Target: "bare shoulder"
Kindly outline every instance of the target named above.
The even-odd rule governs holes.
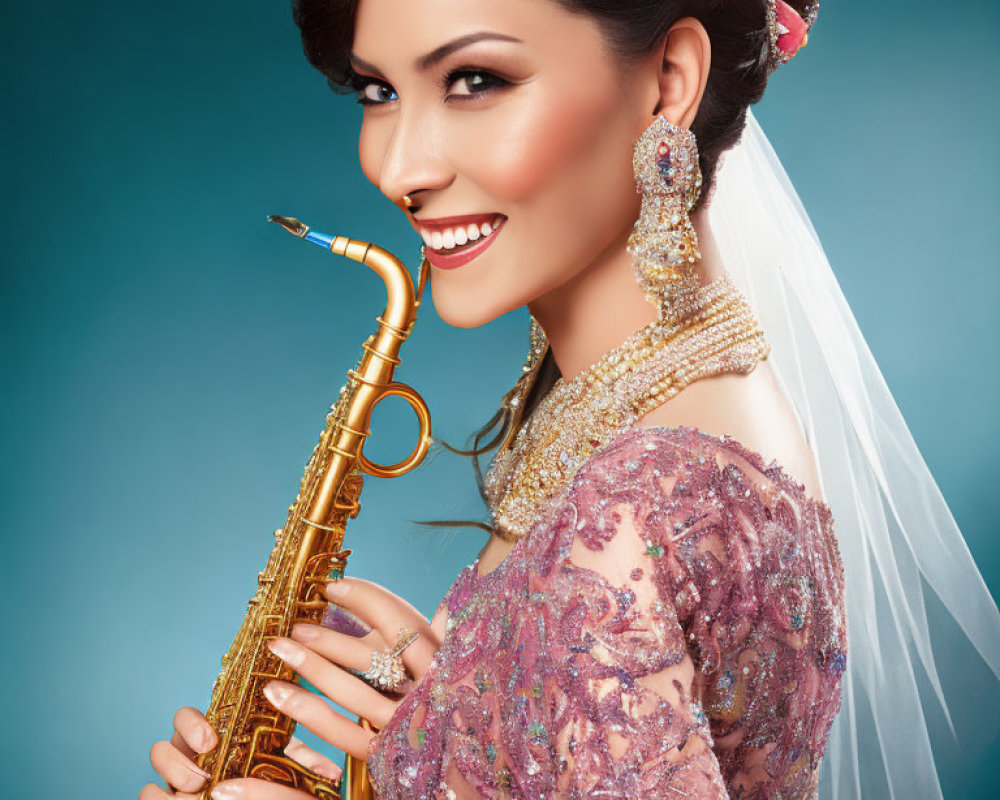
[[[785,472],[804,485],[806,492],[815,499],[824,500],[814,455],[789,399],[783,390],[769,362],[764,360],[748,375],[727,374],[696,381],[667,402],[648,413],[635,424],[640,427],[663,426],[673,427],[682,426],[695,427],[704,432],[716,435],[727,434],[748,448],[760,454],[767,463],[775,459]]]

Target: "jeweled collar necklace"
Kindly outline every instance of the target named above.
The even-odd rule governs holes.
[[[688,301],[684,314],[671,319],[662,318],[640,329],[567,382],[560,377],[513,437],[504,444],[491,461],[484,483],[495,526],[502,539],[515,540],[526,534],[546,503],[562,493],[581,466],[597,449],[696,380],[724,373],[749,373],[771,350],[749,304],[727,274],[700,288]],[[537,341],[531,343],[538,361]]]

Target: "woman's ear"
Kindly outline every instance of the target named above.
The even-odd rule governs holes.
[[[670,122],[680,127],[690,129],[699,108],[705,89],[711,64],[711,43],[707,32],[700,21],[692,17],[684,17],[677,21],[666,33],[661,47],[656,50],[658,60],[657,69],[659,92],[659,101],[651,117],[661,114]]]

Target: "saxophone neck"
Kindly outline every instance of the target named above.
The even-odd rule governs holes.
[[[405,340],[415,319],[419,302],[409,270],[400,259],[388,251],[372,243],[337,236],[333,238],[329,249],[333,252],[368,266],[381,277],[386,287],[387,297],[386,305],[379,322],[388,326]]]
[[[416,316],[416,311],[420,304],[428,273],[426,260],[422,259],[419,283],[416,291],[408,269],[399,258],[388,251],[372,243],[341,236],[333,236],[317,232],[295,218],[271,215],[267,218],[296,236],[337,254],[366,265],[381,277],[386,287],[387,303],[380,320],[405,339]]]

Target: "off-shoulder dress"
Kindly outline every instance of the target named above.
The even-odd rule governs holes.
[[[594,454],[496,569],[480,576],[476,560],[462,571],[444,598],[449,614],[446,636],[427,673],[413,686],[371,744],[367,768],[381,800],[516,798],[525,800],[659,798],[804,800],[814,797],[828,732],[840,705],[840,683],[847,656],[842,570],[830,509],[781,468],[733,439],[686,427],[633,427],[618,434]]]

